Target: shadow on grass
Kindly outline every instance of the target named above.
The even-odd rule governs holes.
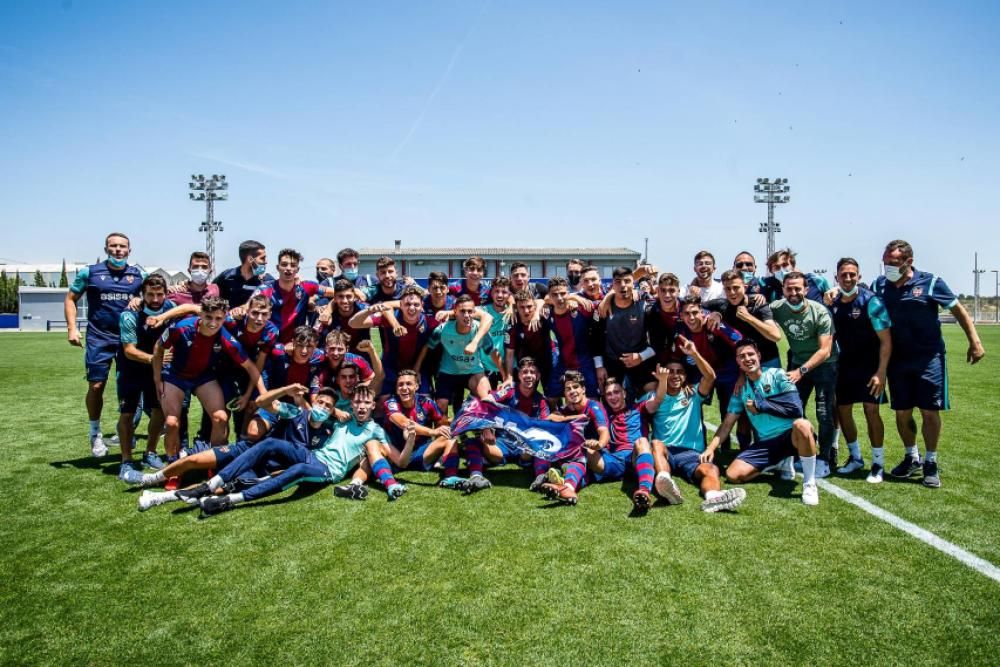
[[[68,468],[73,468],[83,470],[100,470],[103,474],[110,475],[117,475],[120,467],[120,458],[116,455],[110,454],[100,458],[95,458],[92,456],[85,456],[80,458],[49,462],[50,466],[55,469],[60,470]]]

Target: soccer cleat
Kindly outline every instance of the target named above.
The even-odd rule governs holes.
[[[145,490],[140,495],[138,499],[138,507],[139,511],[145,511],[153,507],[177,500],[176,492],[157,492]]]
[[[111,446],[120,447],[120,439],[118,435],[114,434],[107,440],[107,444]]]
[[[143,465],[154,470],[159,470],[166,466],[163,461],[155,452],[150,452],[148,451],[143,454],[142,461]]]
[[[923,477],[922,483],[925,487],[932,488],[940,488],[941,484],[938,472],[938,467],[936,461],[927,461],[925,460],[922,465]]]
[[[793,481],[795,478],[796,472],[794,464],[794,457],[786,457],[779,465],[779,476],[782,481]]]
[[[883,466],[876,463],[873,463],[870,471],[866,479],[867,483],[876,484],[883,482]]]
[[[536,476],[535,478],[529,486],[529,491],[536,492],[541,492],[543,486],[546,482],[546,473],[543,473]]]
[[[565,483],[565,479],[560,470],[555,467],[551,467],[546,473],[546,481],[550,484],[557,485],[555,486],[561,485]]]
[[[654,487],[657,494],[671,505],[683,504],[683,499],[680,490],[673,478],[663,473],[658,473],[654,482]]]
[[[717,496],[710,500],[704,500],[701,505],[701,511],[711,513],[722,511],[730,511],[734,510],[743,503],[746,497],[746,491],[742,488],[733,488],[723,491],[721,495]]]
[[[126,461],[121,463],[118,476],[118,480],[132,484],[135,482],[129,482],[130,474],[134,480],[134,474],[139,474],[141,479],[141,473],[136,470],[132,461]]]
[[[466,481],[462,487],[463,495],[470,495],[477,492],[491,488],[493,486],[486,477],[480,474],[473,475]]]
[[[837,473],[843,475],[847,475],[855,472],[863,468],[865,464],[863,459],[860,458],[850,457],[845,464],[837,469]]]
[[[334,496],[354,500],[365,500],[368,496],[368,488],[362,484],[347,484],[347,485],[334,486]]]
[[[212,495],[202,498],[200,502],[200,507],[203,515],[209,516],[230,510],[235,506],[229,495],[217,496]]]
[[[407,491],[407,487],[399,482],[393,484],[387,488],[387,493],[389,501],[393,501],[398,499]]]
[[[211,492],[207,483],[202,483],[194,487],[186,489],[180,489],[175,491],[177,498],[190,505],[197,504],[201,498],[208,496]]]
[[[449,476],[440,480],[439,486],[443,488],[459,490],[464,489],[466,479],[458,476]]]
[[[825,460],[817,459],[815,465],[815,479],[822,479],[830,476],[831,472],[829,463]]]
[[[180,481],[179,477],[175,476],[167,479],[164,488],[167,491],[174,491],[178,490]]]
[[[641,514],[647,512],[650,507],[650,502],[649,491],[641,487],[635,490],[632,495],[633,508],[635,512]]]
[[[818,488],[815,482],[803,484],[802,495],[802,503],[806,505],[815,506],[819,504]]]
[[[899,478],[907,478],[921,471],[922,468],[920,459],[907,454],[900,463],[889,472],[892,477]]]
[[[570,485],[565,483],[558,485],[550,483],[544,483],[542,488],[547,498],[553,500],[557,500],[565,504],[572,505],[576,505],[578,501],[578,497],[574,488]]]
[[[90,440],[91,444],[91,449],[92,455],[96,458],[100,458],[104,456],[108,453],[108,448],[105,443],[101,434],[92,435]]]

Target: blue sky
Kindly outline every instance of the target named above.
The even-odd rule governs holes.
[[[235,264],[235,246],[246,237],[301,248],[309,261],[345,246],[428,245],[624,245],[640,250],[647,235],[653,262],[688,277],[696,250],[710,248],[724,266],[744,247],[762,256],[765,206],[753,204],[752,184],[759,176],[788,177],[792,201],[779,209],[779,245],[793,245],[804,268],[832,267],[841,255],[858,256],[864,274],[874,277],[885,241],[902,236],[914,243],[918,266],[944,276],[958,291],[971,292],[973,250],[985,269],[1000,268],[998,183],[1000,179],[1000,6],[995,3],[794,3],[409,2],[9,2],[0,3],[0,257],[21,261],[93,260],[106,230],[121,229],[133,238],[136,260],[149,265],[183,266],[188,252],[204,245],[197,228],[204,209],[186,198],[190,173],[226,173],[231,197],[217,208],[226,230],[217,238],[220,265]]]

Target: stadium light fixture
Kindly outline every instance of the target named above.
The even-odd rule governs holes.
[[[225,175],[214,174],[207,178],[204,174],[193,174],[191,177],[189,199],[206,203],[206,218],[199,226],[198,231],[206,233],[206,252],[210,258],[212,274],[216,266],[214,234],[223,231],[222,222],[214,219],[214,202],[228,200],[228,184]]]
[[[784,194],[790,190],[787,178],[779,177],[772,180],[768,178],[758,178],[754,190],[754,203],[766,203],[768,207],[768,214],[767,221],[759,224],[759,232],[767,234],[767,244],[766,257],[770,257],[775,252],[775,234],[780,232],[780,224],[774,221],[774,207],[778,204],[788,203],[790,197]]]

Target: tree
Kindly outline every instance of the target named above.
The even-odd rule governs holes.
[[[63,288],[68,288],[69,286],[68,278],[66,268],[66,264],[65,259],[63,259],[61,273],[59,281],[58,287]]]
[[[33,287],[47,287],[44,277],[39,269],[36,269],[33,278]]]
[[[11,290],[10,279],[7,277],[5,269],[0,269],[0,313],[12,312],[9,306],[10,300],[9,294]]]

